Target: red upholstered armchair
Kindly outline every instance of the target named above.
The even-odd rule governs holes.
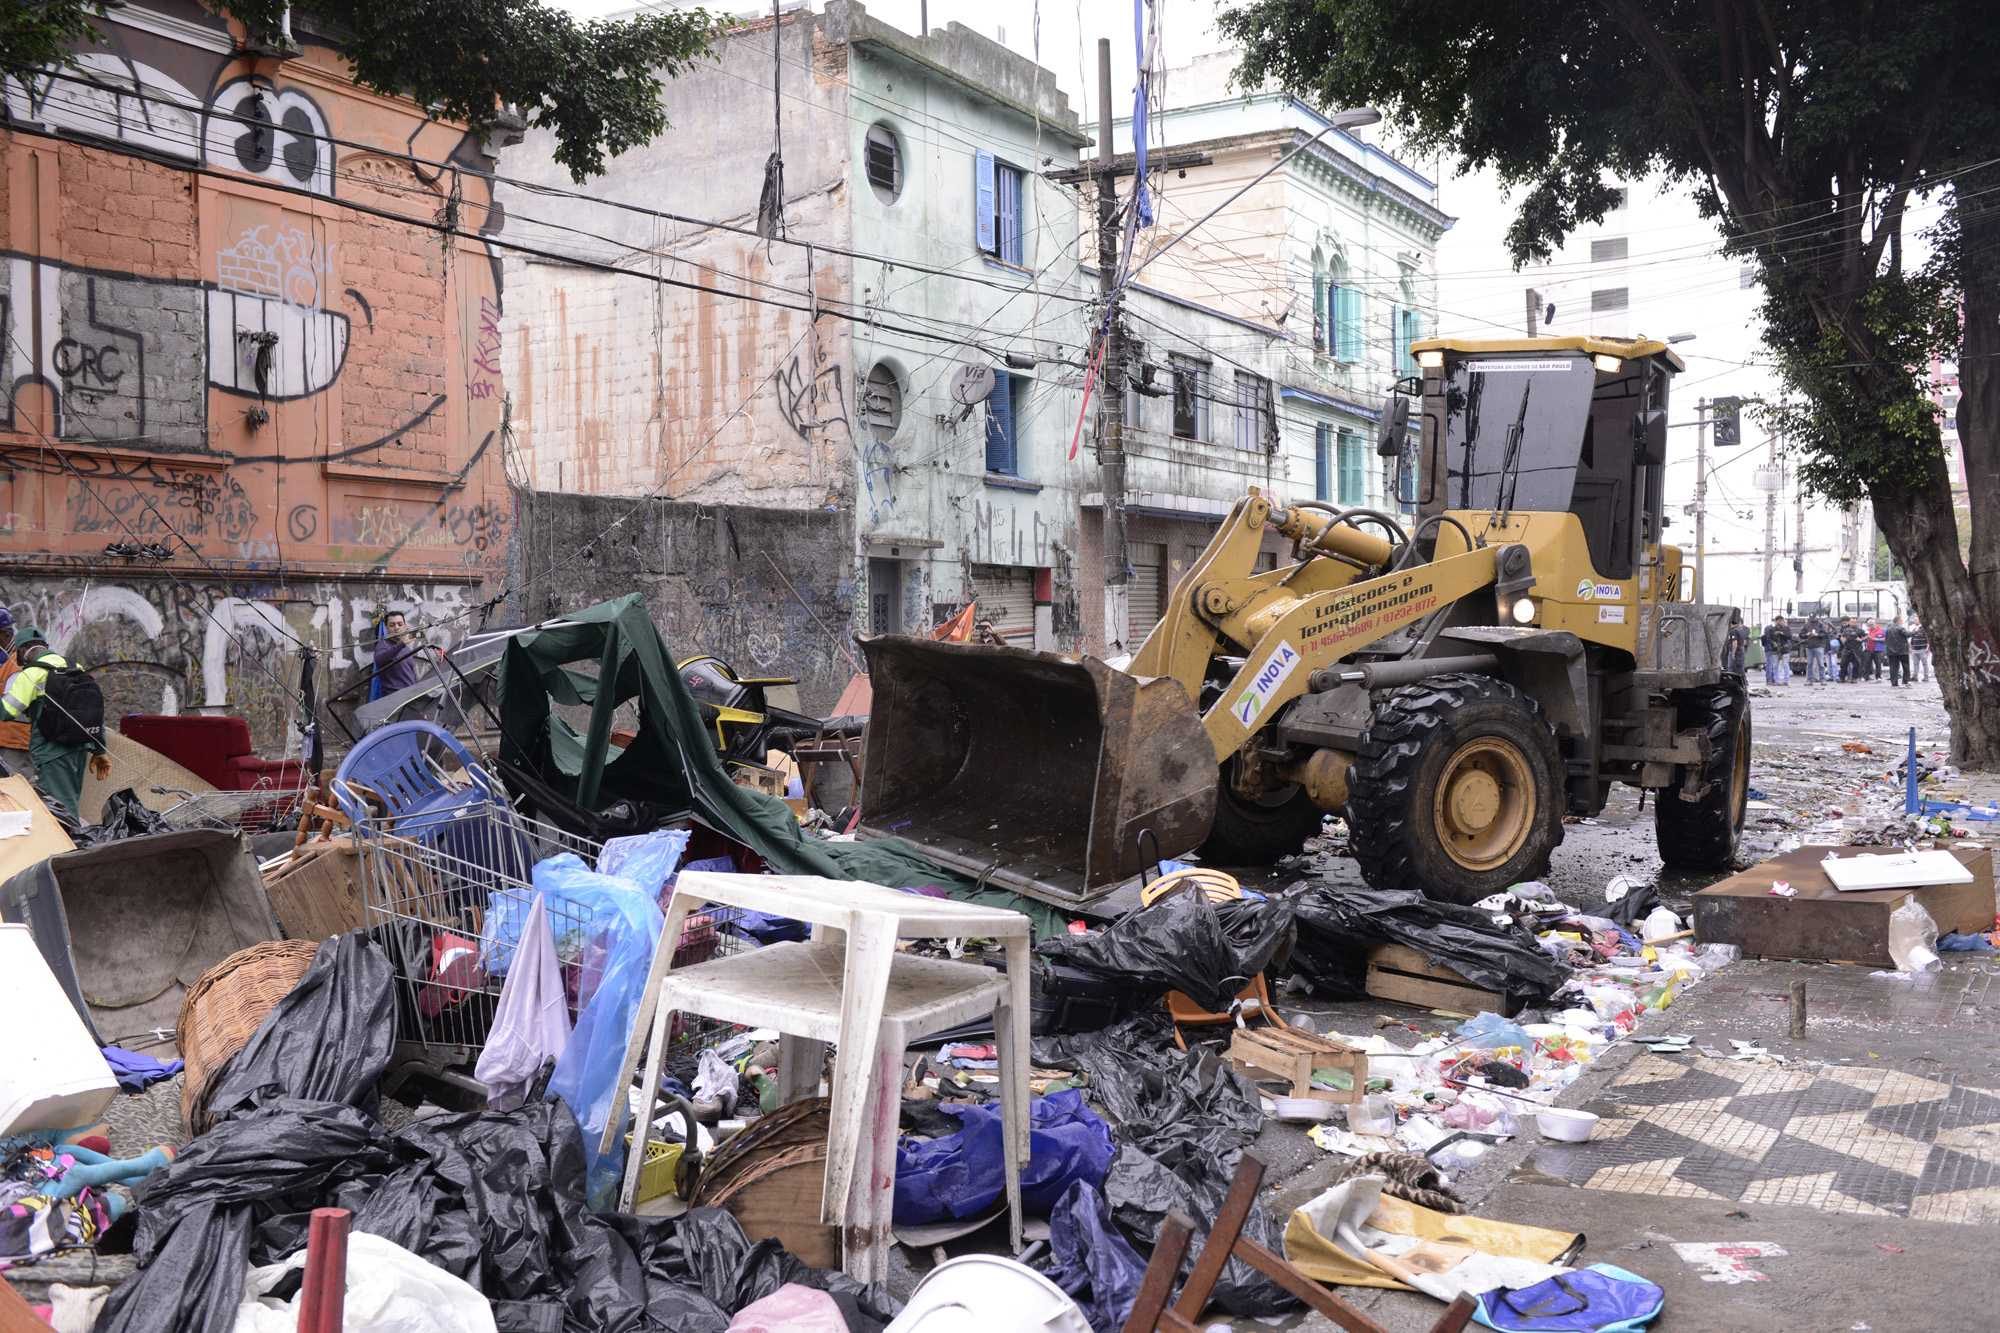
[[[259,757],[254,751],[247,720],[236,716],[127,714],[119,722],[120,733],[164,755],[201,777],[219,790],[255,790],[260,785],[281,791],[300,787],[304,782],[303,763],[298,760],[272,760]]]

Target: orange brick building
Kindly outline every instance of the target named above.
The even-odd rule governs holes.
[[[0,143],[0,487],[0,601],[100,673],[111,713],[202,708],[248,715],[266,754],[296,743],[285,724],[301,641],[321,647],[334,690],[356,677],[381,611],[401,608],[445,642],[477,625],[476,609],[499,589],[514,512],[503,461],[506,392],[500,367],[500,270],[490,246],[493,146],[459,126],[427,119],[414,104],[356,88],[331,41],[302,27],[297,51],[251,50],[241,28],[186,0],[115,7],[73,67],[6,84]]]

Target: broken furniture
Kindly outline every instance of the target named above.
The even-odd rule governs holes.
[[[1240,1160],[1228,1193],[1176,1299],[1169,1308],[1179,1270],[1192,1240],[1194,1225],[1178,1208],[1168,1213],[1123,1333],[1200,1333],[1200,1316],[1229,1259],[1238,1258],[1348,1333],[1389,1333],[1385,1328],[1304,1274],[1282,1256],[1241,1235],[1265,1172],[1265,1163],[1246,1153]],[[1466,1326],[1478,1307],[1471,1296],[1460,1295],[1431,1327],[1429,1333],[1457,1333]]]
[[[776,1238],[786,1250],[813,1268],[838,1268],[841,1259],[840,1228],[820,1221],[828,1147],[830,1102],[824,1098],[812,1097],[795,1101],[761,1117],[718,1147],[704,1163],[689,1207],[724,1207],[737,1221],[751,1242]]]
[[[304,786],[306,778],[304,762],[296,759],[266,759],[255,754],[248,722],[241,717],[198,714],[154,715],[129,713],[119,720],[119,733],[154,750],[200,776],[219,791],[270,790],[275,794],[294,791]]]
[[[805,876],[742,875],[683,870],[677,882],[623,1065],[628,1087],[644,1033],[647,1057],[638,1124],[650,1124],[673,1013],[683,1013],[780,1031],[780,1103],[816,1092],[825,1042],[836,1042],[828,1149],[820,1218],[845,1227],[845,1270],[865,1283],[884,1279],[894,1200],[895,1156],[905,1051],[912,1041],[991,1015],[999,1048],[1008,1201],[1014,1244],[1021,1245],[1020,1168],[1028,1153],[1029,919],[1017,912],[907,893],[873,884]],[[672,968],[673,945],[689,915],[711,906],[766,912],[811,924],[810,942],[777,944],[679,969]],[[900,953],[898,939],[998,938],[1006,949],[1006,975],[978,965]],[[641,1161],[629,1153],[618,1206],[633,1207]],[[618,1123],[613,1116],[599,1151],[610,1152]]]
[[[1747,957],[1845,962],[1886,968],[1896,966],[1889,947],[1890,914],[1908,898],[1914,897],[1944,932],[1982,933],[1992,929],[1995,903],[1992,851],[1962,847],[1949,853],[1973,875],[1968,883],[1866,891],[1838,891],[1820,864],[1827,855],[1853,855],[1857,849],[1806,845],[1724,880],[1693,895],[1694,929],[1701,942],[1738,945]],[[1771,886],[1780,880],[1790,883],[1792,896],[1773,895]]]
[[[255,861],[247,854],[242,834],[211,829],[195,829],[138,836],[59,854],[20,872],[0,886],[0,917],[30,926],[43,956],[99,1045],[154,1031],[171,1033],[187,990],[207,969],[237,951],[281,935]]]
[[[1285,1029],[1289,1027],[1271,999],[1264,975],[1260,972],[1233,1000],[1227,1011],[1207,1011],[1184,993],[1177,990],[1167,992],[1165,999],[1177,1048],[1187,1050],[1186,1041],[1180,1030],[1182,1026],[1206,1027],[1229,1026],[1260,1019],[1273,1029]]]
[[[261,871],[274,915],[287,939],[317,941],[364,926],[359,858],[352,834],[301,841],[286,853],[262,864]]]
[[[1300,1098],[1311,1097],[1335,1103],[1358,1104],[1364,1095],[1368,1078],[1368,1057],[1364,1050],[1284,1026],[1265,1028],[1243,1028],[1233,1033],[1226,1057],[1255,1082],[1260,1075],[1282,1077],[1290,1082],[1289,1096]],[[1350,1076],[1350,1087],[1346,1090],[1313,1087],[1314,1072],[1322,1068],[1344,1071]]]
[[[1401,944],[1383,943],[1370,948],[1364,989],[1369,996],[1430,1009],[1439,1009],[1471,1015],[1489,1011],[1511,1017],[1524,1007],[1525,997],[1501,993],[1475,984],[1451,968],[1432,963],[1417,950]]]

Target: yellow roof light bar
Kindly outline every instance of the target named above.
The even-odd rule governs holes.
[[[1441,368],[1446,353],[1473,354],[1571,352],[1620,361],[1659,356],[1677,372],[1685,369],[1685,362],[1663,340],[1647,338],[1626,339],[1585,336],[1557,337],[1469,338],[1432,338],[1412,342],[1411,348],[1421,367]]]

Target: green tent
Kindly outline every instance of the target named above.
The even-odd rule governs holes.
[[[554,626],[527,630],[509,640],[500,664],[500,763],[504,779],[553,821],[601,837],[596,812],[624,800],[652,821],[690,815],[757,851],[775,871],[911,887],[936,886],[956,898],[1010,907],[1031,916],[1038,934],[1064,930],[1065,918],[1045,904],[997,889],[985,889],[926,859],[901,839],[831,842],[807,837],[784,802],[733,783],[722,766],[699,710],[638,594],[630,594],[566,616]],[[636,737],[620,751],[609,743],[618,709],[636,703]],[[554,708],[558,704],[590,707],[588,727],[581,734]],[[576,667],[594,662],[595,674]]]

